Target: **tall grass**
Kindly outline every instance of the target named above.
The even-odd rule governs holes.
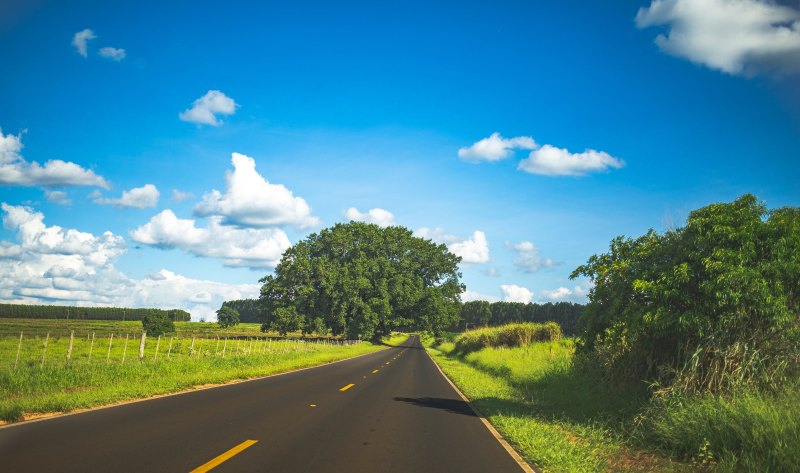
[[[555,341],[561,338],[562,334],[560,326],[554,322],[548,322],[543,324],[537,323],[517,323],[494,327],[489,327],[471,330],[465,332],[455,338],[455,349],[462,353],[466,353],[489,347],[513,347],[526,346],[533,342],[548,341]]]

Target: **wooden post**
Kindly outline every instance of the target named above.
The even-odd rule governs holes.
[[[222,355],[223,359],[225,356],[226,349],[227,343],[227,337],[225,337],[223,348]]]
[[[107,353],[107,365],[110,361],[110,353],[112,345],[113,337],[113,332],[112,332],[109,338],[109,343]]]
[[[250,339],[249,349],[248,350],[248,354],[252,354],[252,349],[253,341],[254,340]]]
[[[190,358],[194,353],[195,337],[193,334],[189,353]]]
[[[143,331],[141,337],[139,349],[139,359],[140,363],[143,362],[144,357],[145,345],[146,337],[146,333],[147,332]]]
[[[170,338],[170,341],[168,349],[168,353],[167,357],[169,360],[171,353],[171,348],[173,343],[174,337],[174,336]]]
[[[48,331],[44,345],[42,359],[40,364],[40,368],[43,368],[44,362],[45,362],[46,352],[49,340],[49,333]]]
[[[129,338],[129,334],[126,334],[126,339],[125,343],[122,357],[121,364],[124,364],[125,359],[126,355],[127,347]]]
[[[218,351],[218,347],[220,340],[218,335],[216,338],[216,343],[214,352],[215,356],[217,355]]]
[[[90,345],[90,349],[88,357],[88,361],[90,361],[92,355],[94,342],[95,340],[95,334],[96,333],[92,332],[91,342]]]
[[[157,343],[154,356],[154,361],[157,361],[158,352],[160,343],[161,335],[159,335],[157,339]]]
[[[236,353],[237,354],[239,354],[239,349],[241,340],[237,338]]]
[[[73,347],[74,334],[74,330],[72,331],[71,331],[66,358],[68,363],[71,359],[71,355]]]
[[[18,348],[16,354],[15,362],[14,366],[14,370],[16,370],[18,364],[23,337],[23,333],[21,330],[19,339]]]
[[[272,342],[271,337],[269,340],[267,349],[270,350],[271,350],[271,340]]]

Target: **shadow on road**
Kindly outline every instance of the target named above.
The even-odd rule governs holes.
[[[395,397],[393,400],[412,404],[416,406],[444,410],[453,413],[476,417],[474,412],[467,403],[461,400],[440,398],[424,397],[417,398],[399,397]]]

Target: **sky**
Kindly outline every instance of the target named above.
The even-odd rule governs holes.
[[[0,284],[0,302],[174,308],[189,310],[194,320],[212,320],[223,300],[258,297],[259,279],[272,273],[284,250],[315,231],[349,220],[404,226],[460,255],[466,301],[585,302],[590,282],[568,276],[592,255],[606,251],[611,238],[679,227],[692,209],[752,192],[769,207],[800,206],[800,1],[690,0],[515,2],[209,2],[69,2],[13,0],[0,3]]]

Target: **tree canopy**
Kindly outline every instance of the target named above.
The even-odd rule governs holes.
[[[337,335],[344,334],[350,338],[376,339],[398,328],[429,330],[437,334],[458,321],[460,294],[463,290],[457,266],[461,259],[448,251],[446,246],[413,236],[411,231],[399,226],[383,228],[373,224],[352,222],[339,224],[312,235],[294,245],[285,252],[273,275],[262,278],[261,300],[266,317],[265,327],[285,332],[297,330],[311,331],[323,326]]]
[[[234,326],[240,323],[240,316],[239,312],[235,309],[227,305],[223,304],[220,309],[216,311],[218,323],[220,327],[225,328],[229,327]]]
[[[594,283],[584,320],[586,348],[595,351],[611,370],[635,379],[660,378],[667,382],[679,381],[690,389],[720,390],[739,383],[762,382],[770,383],[797,368],[800,337],[800,208],[788,207],[770,211],[752,195],[745,195],[731,203],[714,204],[691,212],[685,226],[662,234],[651,231],[635,239],[619,237],[612,240],[609,253],[592,256],[586,264],[576,269],[572,276],[588,276]]]

